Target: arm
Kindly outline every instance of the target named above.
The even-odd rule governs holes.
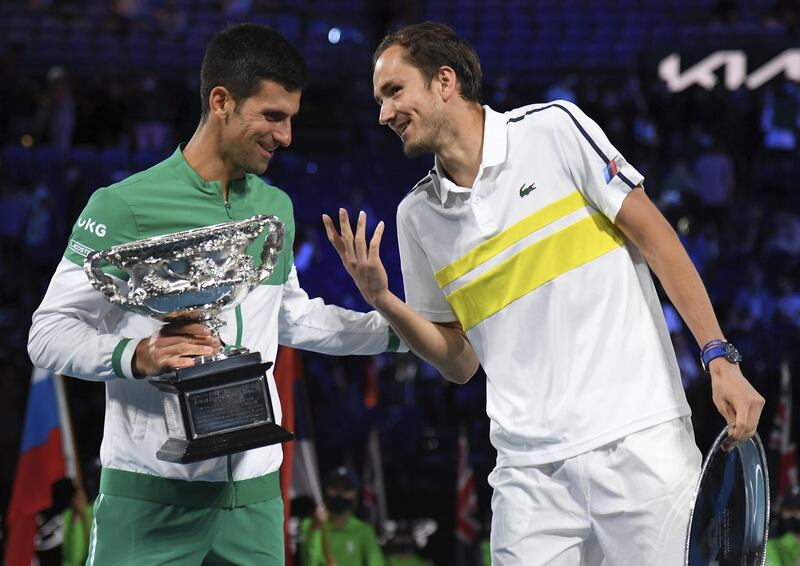
[[[323,220],[329,240],[337,251],[347,271],[353,279],[365,300],[384,316],[413,352],[433,365],[446,379],[458,383],[466,383],[477,370],[479,363],[476,355],[459,323],[433,323],[424,318],[402,301],[388,289],[388,277],[379,256],[380,243],[384,228],[383,222],[379,222],[368,248],[366,242],[366,216],[363,212],[359,215],[355,236],[350,227],[348,213],[340,208],[340,220],[341,236],[337,231],[331,218],[324,214]]]
[[[327,304],[320,298],[310,299],[300,286],[295,268],[293,266],[288,279],[284,286],[278,319],[279,339],[280,344],[331,355],[365,355],[397,350],[402,347],[385,319],[377,312],[362,313]]]
[[[370,527],[364,541],[365,551],[366,566],[385,566],[385,560],[373,529]]]
[[[310,517],[303,520],[301,527],[300,555],[304,566],[324,566],[329,563],[326,558],[323,546],[322,534],[321,530],[315,523],[314,519]]]
[[[218,350],[220,345],[218,339],[212,337],[205,326],[199,323],[166,325],[160,328],[148,339],[128,338],[113,333],[124,312],[105,300],[100,293],[90,286],[82,267],[65,258],[60,263],[51,281],[43,301],[32,317],[32,325],[29,333],[28,352],[34,365],[61,374],[93,381],[105,381],[117,378],[131,379],[143,375],[157,375],[171,369],[192,365],[192,358],[183,356],[207,355]]]
[[[709,341],[723,336],[708,296],[700,277],[673,229],[645,194],[639,185],[624,200],[615,220],[616,224],[641,251],[650,267],[662,284],[668,296],[701,347]],[[709,363],[711,376],[714,403],[730,426],[729,434],[734,442],[739,442],[751,436],[755,433],[764,400],[743,376],[738,365],[732,364],[720,357]]]

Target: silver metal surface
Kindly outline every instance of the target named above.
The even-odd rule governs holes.
[[[722,448],[728,436],[726,427],[717,437],[704,463],[695,493],[687,534],[684,566],[763,566],[765,562],[770,510],[768,470],[763,446],[757,434],[736,446],[731,452],[725,452]]]
[[[206,324],[214,333],[224,324],[216,318],[219,313],[240,304],[251,290],[272,273],[284,244],[284,225],[276,216],[258,215],[248,219],[139,240],[89,254],[84,263],[84,269],[92,285],[102,293],[108,301],[130,311],[164,321],[197,320]],[[128,274],[127,293],[122,292],[112,278],[104,273],[101,268],[109,263]],[[267,233],[261,253],[261,264],[257,270],[246,249],[261,235],[265,229]]]

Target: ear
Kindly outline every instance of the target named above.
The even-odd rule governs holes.
[[[442,96],[443,100],[447,101],[454,96],[459,96],[458,85],[458,80],[455,72],[451,66],[443,66],[439,68],[437,76],[440,88],[440,92]]]
[[[211,91],[209,95],[209,104],[210,112],[224,118],[228,116],[232,112],[235,107],[235,101],[229,91],[225,87],[219,86],[215,86]]]

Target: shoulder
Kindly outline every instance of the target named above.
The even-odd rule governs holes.
[[[257,207],[261,208],[276,209],[275,214],[282,215],[278,211],[291,214],[293,211],[293,204],[291,198],[288,193],[277,187],[267,183],[260,177],[254,174],[249,173],[246,175],[248,195],[247,198]]]
[[[351,516],[348,523],[348,528],[358,532],[364,536],[376,537],[373,527],[368,523],[354,516]]]
[[[585,113],[575,104],[566,100],[555,100],[550,102],[533,104],[515,109],[506,113],[509,124],[518,124],[525,127],[531,127],[553,125],[557,127],[569,127],[586,118]]]

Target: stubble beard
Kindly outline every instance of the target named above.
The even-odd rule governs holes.
[[[449,126],[444,113],[436,113],[432,117],[429,123],[429,130],[416,140],[410,140],[404,143],[403,148],[404,154],[408,157],[412,158],[431,153],[434,154],[438,151],[444,132],[448,130]]]

